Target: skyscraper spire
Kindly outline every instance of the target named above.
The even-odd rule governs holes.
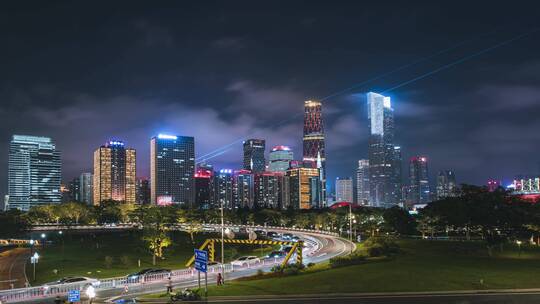
[[[304,108],[303,152],[303,161],[310,161],[317,164],[317,166],[320,170],[322,189],[322,200],[324,201],[323,205],[325,205],[326,195],[326,190],[325,149],[325,139],[322,116],[322,104],[318,101],[309,100],[305,101]]]

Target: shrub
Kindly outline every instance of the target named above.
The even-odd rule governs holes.
[[[284,275],[295,275],[305,268],[306,267],[302,264],[298,263],[294,264],[288,264],[284,267],[281,267],[281,265],[275,266],[271,268],[271,271],[275,273],[281,273]]]
[[[364,244],[365,247],[369,256],[372,257],[388,256],[400,253],[401,251],[399,246],[392,238],[384,237],[370,237]]]
[[[130,263],[131,265],[131,260],[129,256],[125,255],[123,255],[122,257],[121,255],[120,261],[125,267],[129,267]]]
[[[367,257],[363,254],[356,253],[341,257],[337,257],[330,259],[329,263],[332,268],[342,267],[343,266],[360,264],[365,262]]]
[[[113,257],[109,256],[105,256],[105,262],[104,260],[105,266],[107,269],[111,268],[113,263],[114,263],[114,261]]]

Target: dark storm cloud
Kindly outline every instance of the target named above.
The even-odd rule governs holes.
[[[0,12],[0,34],[4,47],[0,48],[0,119],[2,123],[0,153],[0,183],[6,184],[8,144],[11,134],[32,134],[52,137],[63,152],[65,180],[91,169],[93,150],[110,138],[122,139],[138,150],[138,174],[148,176],[149,138],[159,132],[195,136],[197,156],[203,155],[246,136],[266,138],[268,147],[280,144],[292,146],[297,159],[301,154],[303,100],[321,98],[405,64],[413,62],[466,40],[471,40],[449,52],[324,101],[324,115],[327,138],[329,181],[338,175],[352,176],[358,159],[367,157],[367,118],[364,94],[368,91],[382,91],[538,26],[539,10],[535,2],[511,6],[506,3],[486,2],[441,3],[421,2],[326,3],[308,2],[276,2],[269,4],[242,2],[218,2],[199,4],[168,2],[151,5],[145,2],[80,3],[60,1],[4,4]],[[540,113],[540,80],[539,37],[537,33],[489,53],[391,92],[396,115],[396,143],[403,147],[405,177],[408,158],[416,153],[429,156],[432,176],[440,169],[455,169],[460,182],[481,183],[489,177],[510,178],[516,174],[537,173],[536,152],[540,147],[537,118]],[[240,167],[241,145],[237,144],[210,161],[218,167]]]

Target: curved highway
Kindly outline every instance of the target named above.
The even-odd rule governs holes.
[[[268,231],[275,231],[281,233],[288,232],[299,236],[305,243],[303,254],[304,264],[321,262],[337,256],[345,255],[355,250],[355,244],[332,234],[310,230],[289,229],[280,227],[265,227],[231,226],[231,228],[243,227],[249,229],[260,229]],[[125,277],[100,280],[100,285],[96,289],[96,296],[98,300],[109,301],[116,298],[128,299],[146,293],[164,292],[169,277],[162,275],[156,276],[147,277],[143,280],[135,282],[128,281]],[[65,299],[69,290],[84,288],[76,284],[71,284],[55,288],[55,293],[47,292],[40,286],[0,291],[0,300],[4,303],[54,303],[54,299],[58,296]],[[266,258],[257,263],[246,267],[233,266],[229,264],[224,265],[225,271],[225,279],[230,280],[255,274],[258,270],[269,271],[273,266],[281,264],[282,259]],[[175,289],[197,286],[197,276],[195,270],[191,269],[174,270],[171,279]],[[208,281],[211,285],[216,282],[217,273],[222,271],[220,266],[209,267],[208,274]],[[46,230],[60,230],[61,226],[56,227],[48,226]],[[206,227],[217,229],[219,225],[206,225]],[[93,226],[88,229],[98,229]],[[291,257],[291,262],[295,261]]]

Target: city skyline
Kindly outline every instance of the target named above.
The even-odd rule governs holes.
[[[433,76],[415,82],[388,93],[384,92],[443,66],[526,32],[528,17],[520,14],[520,24],[515,24],[513,8],[495,6],[489,16],[477,17],[482,7],[475,4],[466,12],[443,6],[424,5],[412,22],[407,4],[395,4],[389,23],[372,17],[360,18],[354,12],[369,11],[375,14],[388,11],[377,4],[347,4],[327,24],[323,6],[315,4],[306,7],[294,4],[290,15],[275,30],[265,24],[280,12],[277,6],[268,8],[268,18],[256,10],[238,10],[237,4],[222,8],[227,11],[239,11],[236,19],[220,19],[214,11],[208,24],[196,37],[188,30],[193,24],[181,18],[173,18],[164,8],[153,8],[156,17],[148,17],[138,5],[124,15],[117,14],[113,3],[108,23],[101,24],[90,17],[101,14],[99,8],[80,8],[84,13],[74,21],[65,3],[58,6],[42,3],[36,6],[46,13],[33,15],[32,22],[46,25],[25,27],[28,20],[15,3],[13,13],[2,15],[18,32],[8,34],[2,58],[10,58],[12,54],[23,54],[26,59],[3,62],[0,95],[5,106],[0,115],[4,125],[0,134],[0,166],[7,168],[8,141],[13,133],[52,137],[62,152],[64,182],[92,170],[92,150],[112,138],[123,138],[138,151],[137,168],[139,176],[150,177],[148,139],[162,132],[195,137],[198,157],[252,134],[267,141],[265,146],[288,145],[297,157],[302,154],[302,102],[308,99],[317,100],[429,56],[430,60],[322,101],[327,151],[327,180],[353,175],[357,160],[367,157],[367,133],[365,92],[372,91],[391,96],[395,109],[396,137],[401,145],[404,159],[420,154],[430,157],[430,182],[434,183],[436,173],[449,167],[457,173],[460,182],[482,184],[489,178],[503,180],[505,185],[517,174],[536,175],[540,169],[537,160],[521,161],[538,150],[538,136],[527,131],[537,127],[534,118],[538,113],[538,62],[534,54],[539,36],[535,33]],[[241,143],[211,161],[215,168],[241,168]],[[431,17],[443,9],[460,17],[460,25],[451,25]],[[334,53],[318,48],[318,36],[329,37]],[[0,193],[7,194],[7,170],[0,170]],[[44,45],[50,46],[46,61],[37,50]],[[73,43],[89,47],[72,53]],[[176,3],[169,11],[178,12],[186,8]],[[58,23],[45,22],[42,16],[54,16]],[[62,25],[67,22],[79,25],[70,31]],[[238,25],[248,19],[253,23],[249,29]],[[420,25],[428,31],[414,34]],[[223,32],[212,31],[217,25],[222,25]],[[16,40],[20,36],[31,37],[23,42]],[[187,49],[183,41],[193,41]],[[273,59],[262,56],[270,51]],[[49,78],[52,69],[58,72]],[[306,55],[305,48],[314,50]],[[77,37],[74,42],[65,37]]]

